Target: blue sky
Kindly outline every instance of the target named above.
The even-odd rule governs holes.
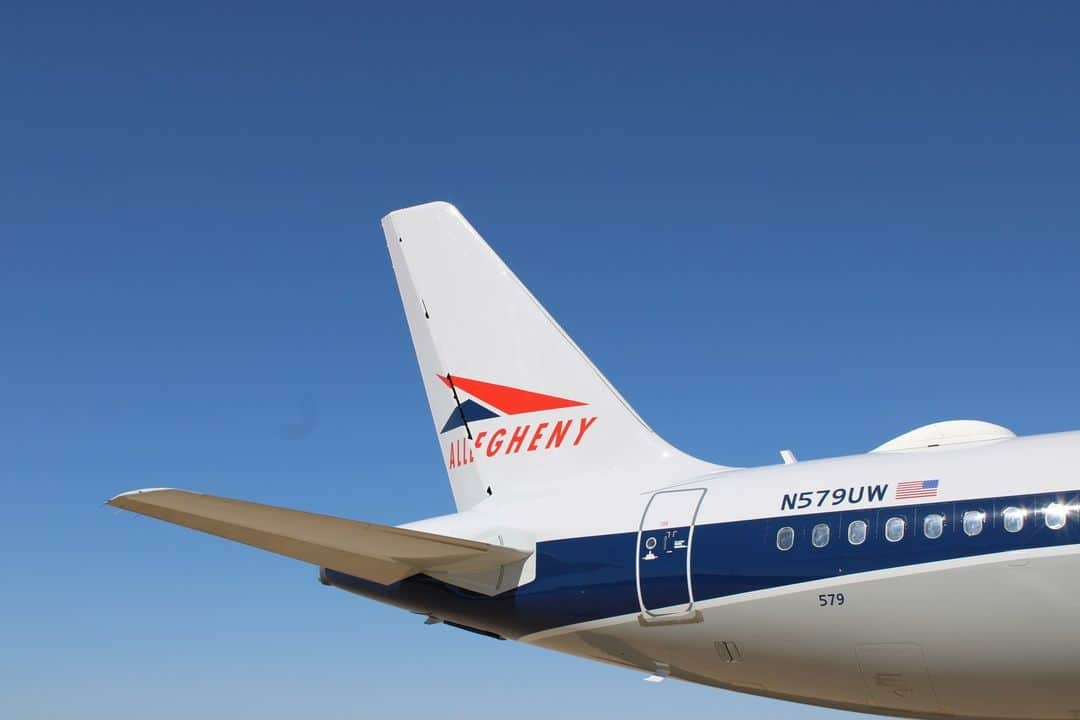
[[[861,452],[924,422],[969,416],[999,422],[1023,434],[1080,428],[1080,301],[1080,8],[1073,3],[781,3],[464,5],[335,3],[11,3],[0,26],[0,565],[1,576],[0,716],[21,718],[360,717],[392,711],[403,717],[550,718],[554,710],[599,719],[699,712],[766,718],[819,718],[836,714],[680,684],[643,684],[635,674],[463,633],[317,585],[314,568],[101,506],[112,493],[141,486],[176,486],[393,524],[453,510],[378,221],[388,210],[436,198],[456,203],[645,418],[678,447],[735,466],[769,464],[788,446],[804,458]]]

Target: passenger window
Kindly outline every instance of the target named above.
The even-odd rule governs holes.
[[[783,527],[778,530],[776,538],[776,545],[779,550],[783,551],[787,551],[791,549],[794,543],[794,530],[790,527]]]
[[[822,548],[828,545],[830,537],[830,525],[823,523],[814,526],[811,539],[812,545],[816,548]]]
[[[978,535],[982,532],[985,520],[985,513],[981,511],[966,511],[963,516],[962,524],[964,533],[969,536],[973,537]]]
[[[904,537],[905,529],[905,520],[901,517],[892,517],[887,520],[885,527],[885,536],[887,541],[892,542],[898,542]]]
[[[1003,512],[1003,524],[1006,531],[1010,533],[1015,533],[1021,531],[1024,525],[1026,514],[1026,510],[1015,506],[1006,508]]]
[[[943,533],[944,519],[944,515],[935,513],[925,516],[923,526],[925,537],[929,539],[937,539],[941,537]]]
[[[855,520],[850,523],[848,527],[848,540],[851,545],[861,545],[865,541],[867,533],[867,523],[862,520]]]
[[[1045,523],[1048,528],[1055,530],[1063,528],[1066,524],[1068,511],[1067,507],[1058,503],[1052,503],[1044,510]]]

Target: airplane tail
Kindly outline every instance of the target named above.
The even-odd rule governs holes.
[[[381,220],[457,508],[464,511],[491,496],[507,497],[603,484],[649,487],[720,468],[689,457],[663,441],[640,418],[454,206],[442,201],[394,211]]]

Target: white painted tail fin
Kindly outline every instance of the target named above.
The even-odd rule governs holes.
[[[606,482],[621,486],[655,487],[682,476],[717,469],[671,448],[644,423],[461,214],[451,204],[436,202],[391,212],[382,222],[440,445],[458,509],[464,510],[489,497],[569,489]]]

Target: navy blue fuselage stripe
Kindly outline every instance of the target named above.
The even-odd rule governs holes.
[[[448,432],[450,430],[463,426],[465,420],[469,422],[498,417],[497,413],[471,399],[468,399],[461,403],[461,409],[454,408],[446,423],[440,432],[440,434]]]
[[[1066,493],[1012,496],[953,502],[787,516],[695,526],[690,561],[695,602],[829,578],[844,578],[859,573],[1016,550],[1072,545],[1080,542],[1080,516],[1072,509],[1064,529],[1048,529],[1039,510],[1055,502],[1075,507],[1080,491]],[[326,574],[333,584],[413,611],[428,613],[507,637],[517,637],[538,631],[640,611],[636,584],[637,532],[624,533],[538,543],[536,581],[493,598],[457,588],[426,576],[416,576],[387,587],[330,570]],[[685,564],[670,563],[671,573],[649,578],[658,596],[685,597]],[[1009,533],[1002,527],[1001,512],[1012,505],[1028,511],[1022,531]],[[961,526],[964,511],[985,511],[987,520],[981,534],[967,537]],[[903,517],[907,523],[903,539],[892,544],[884,539],[884,523],[891,517]],[[936,540],[923,535],[923,519],[934,512],[945,516],[944,534]],[[867,540],[854,547],[847,542],[847,525],[857,519],[868,523]],[[821,522],[830,525],[831,542],[824,548],[813,548],[810,542],[810,529]],[[780,552],[775,543],[777,530],[786,526],[794,527],[796,538],[793,549]]]

